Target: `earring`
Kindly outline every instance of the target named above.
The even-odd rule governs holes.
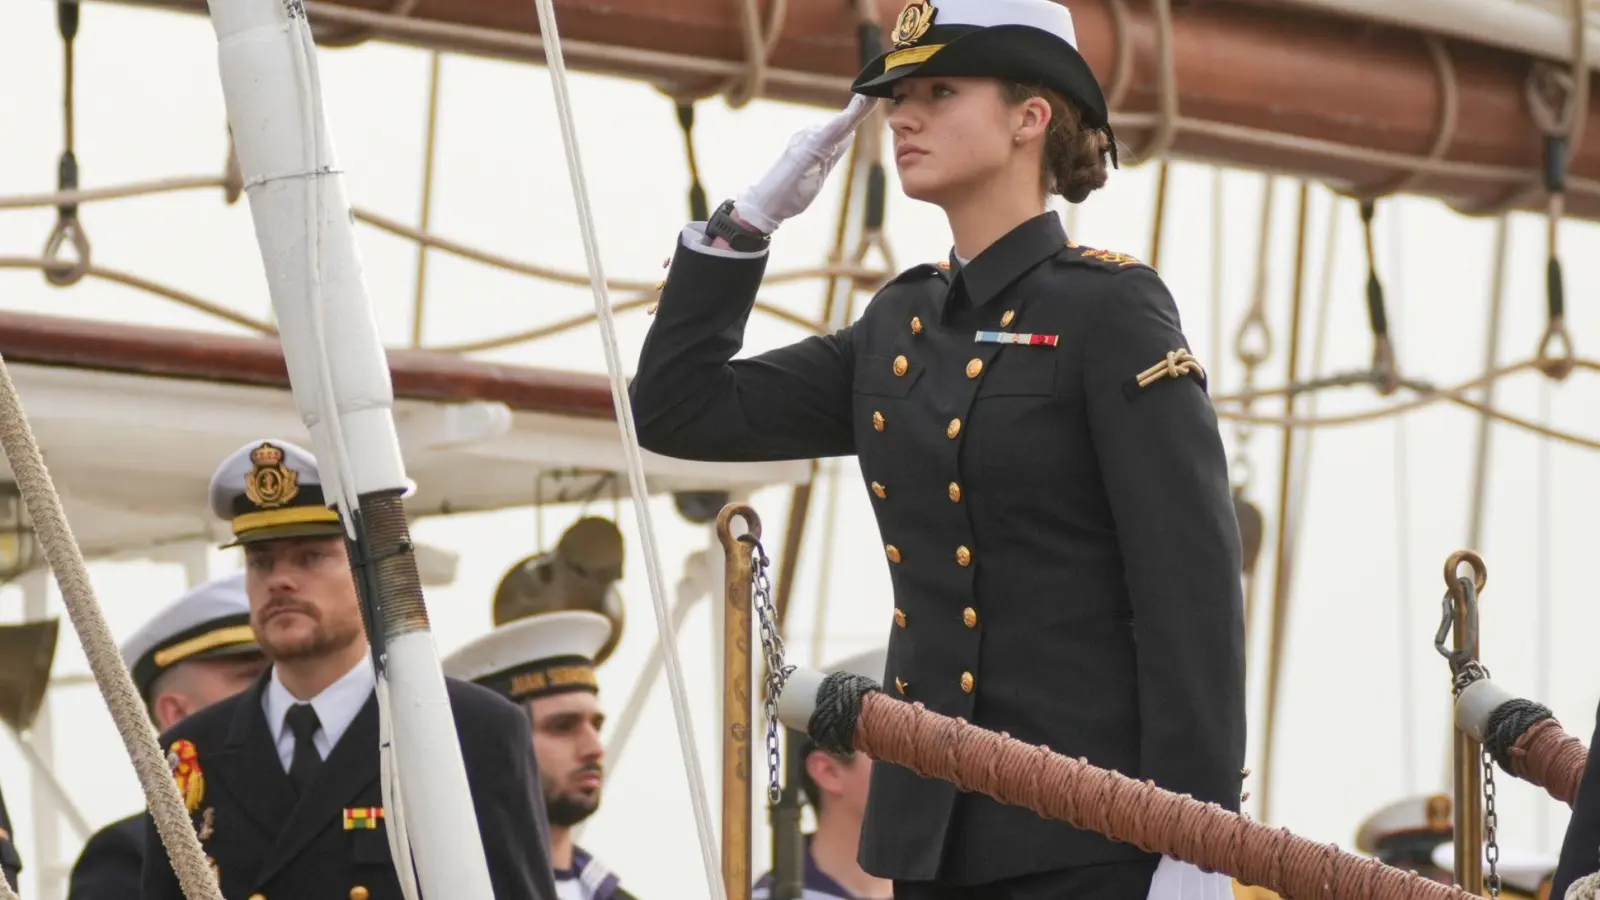
[[[1013,141],[1015,145],[1020,145],[1021,141],[1021,135],[1014,135]]]

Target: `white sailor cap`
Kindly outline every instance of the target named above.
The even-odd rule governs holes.
[[[1409,796],[1387,804],[1366,818],[1358,828],[1355,844],[1358,850],[1366,854],[1379,855],[1379,850],[1397,839],[1434,841],[1438,840],[1449,841],[1453,832],[1453,806],[1450,796],[1443,794]]]
[[[212,476],[209,488],[209,503],[214,516],[231,522],[235,541],[229,546],[279,538],[340,535],[343,531],[337,511],[325,499],[315,457],[305,449],[284,440],[268,439],[249,442],[225,459]]]
[[[1502,881],[1503,886],[1518,893],[1534,896],[1539,894],[1547,880],[1552,879],[1558,864],[1558,857],[1547,854],[1502,850],[1495,867]],[[1454,842],[1442,844],[1432,852],[1432,861],[1437,867],[1447,872],[1454,871]]]
[[[580,690],[599,692],[594,659],[611,635],[611,621],[597,612],[566,610],[532,615],[497,627],[453,653],[441,663],[446,676],[476,682],[518,703],[546,696]]]
[[[123,658],[142,697],[148,702],[150,688],[162,673],[181,662],[262,653],[250,624],[250,613],[243,573],[235,573],[194,588],[160,611],[125,641],[121,649]]]

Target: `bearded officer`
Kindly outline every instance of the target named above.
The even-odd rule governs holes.
[[[805,734],[795,734],[802,790],[813,811],[817,827],[804,841],[801,900],[888,900],[892,894],[892,882],[864,872],[857,859],[873,763],[864,753],[857,751],[838,756],[818,748]],[[877,649],[825,667],[823,671],[856,674],[878,681],[883,678],[887,663],[887,649]],[[771,896],[774,874],[768,871],[754,886],[751,900],[767,900]]]
[[[244,573],[235,573],[196,587],[159,612],[123,644],[122,657],[157,729],[168,730],[192,713],[249,688],[267,666],[250,624],[250,612]],[[89,838],[72,869],[67,900],[123,900],[139,896],[144,850],[144,813],[140,812],[106,826]]]
[[[603,785],[604,747],[599,734],[605,718],[598,704],[598,685],[594,661],[611,636],[612,624],[604,615],[587,611],[561,611],[537,614],[501,625],[443,660],[446,673],[484,686],[525,707],[533,723],[533,746],[539,763],[550,829],[550,858],[554,867],[557,893],[561,900],[633,900],[620,886],[618,876],[575,843],[572,829],[598,811]]]
[[[324,499],[316,461],[309,452],[284,440],[253,441],[229,456],[214,473],[209,490],[212,513],[233,526],[234,544],[244,548],[252,627],[272,666],[250,689],[187,718],[160,737],[205,851],[216,869],[223,895],[234,900],[399,900],[402,894],[388,842],[380,781],[378,714],[373,671],[339,516]],[[447,678],[446,684],[496,900],[555,900],[529,719],[518,707],[482,688]],[[181,900],[180,887],[165,853],[150,852],[144,865],[142,900]],[[162,847],[152,819],[146,816],[146,847]]]

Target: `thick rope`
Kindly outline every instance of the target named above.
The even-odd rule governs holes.
[[[1582,877],[1574,881],[1565,894],[1564,900],[1600,900],[1600,871]]]
[[[537,0],[540,29],[547,41],[547,59],[572,191],[575,201],[615,409],[625,453],[631,494],[638,499],[650,496],[598,246],[598,241],[567,86],[567,73],[552,0]],[[697,744],[665,588],[649,502],[634,503],[662,650],[683,762],[688,783],[707,884],[712,900],[726,899]]]
[[[38,539],[54,573],[71,621],[79,636],[90,667],[133,764],[159,832],[186,898],[221,898],[215,875],[208,863],[151,722],[96,599],[82,553],[74,537],[5,363],[0,359],[0,442],[24,499]]]
[[[1570,806],[1574,804],[1584,769],[1587,763],[1588,749],[1581,739],[1564,731],[1554,717],[1546,717],[1526,727],[1503,754],[1505,758],[1496,757],[1505,770],[1522,780],[1545,789],[1550,796]]]
[[[859,750],[875,760],[903,766],[922,776],[948,781],[962,791],[973,792],[1157,853],[1272,890],[1281,896],[1330,900],[1467,900],[1472,894],[1278,829],[1273,829],[1212,803],[1204,803],[1050,751],[928,710],[921,704],[893,700],[860,676],[834,674],[824,680],[808,730],[822,748]]]

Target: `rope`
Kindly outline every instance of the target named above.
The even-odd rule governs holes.
[[[1566,892],[1564,900],[1597,900],[1600,896],[1600,871],[1576,879]]]
[[[1468,900],[1472,894],[1288,832],[1271,828],[1212,803],[1204,803],[1055,752],[927,710],[922,704],[899,701],[861,684],[858,676],[835,675],[824,679],[808,729],[819,745],[830,750],[842,745],[871,757],[991,798],[1140,848],[1232,876],[1244,884],[1262,886],[1281,896],[1333,900]],[[853,728],[845,728],[856,705],[860,711]]]
[[[71,286],[83,278],[90,264],[92,247],[78,216],[77,204],[65,202],[58,205],[58,219],[47,239],[42,255],[48,264],[42,269],[47,282],[57,286]],[[78,3],[68,0],[57,3],[58,30],[63,43],[63,150],[58,161],[58,189],[65,192],[78,186],[78,166],[75,151],[75,64],[74,49],[80,14]],[[69,263],[62,261],[60,253],[70,245],[77,259]]]
[[[1274,561],[1274,582],[1271,626],[1268,648],[1264,738],[1262,748],[1259,810],[1262,820],[1270,820],[1276,730],[1289,605],[1292,590],[1294,557],[1298,547],[1298,535],[1290,524],[1290,502],[1294,479],[1295,418],[1294,413],[1295,395],[1286,395],[1279,479],[1278,525]],[[1291,318],[1286,365],[1288,379],[1292,382],[1298,370],[1301,340],[1309,212],[1309,183],[1301,180],[1298,195],[1295,261],[1291,301]]]
[[[80,638],[89,666],[126,748],[186,898],[221,898],[214,871],[208,864],[168,764],[156,740],[155,731],[98,604],[83,556],[67,520],[8,370],[0,358],[0,442],[26,504],[37,537],[53,570],[71,621]]]
[[[276,335],[277,331],[270,323],[246,316],[173,287],[162,285],[136,275],[91,264],[84,269],[84,276],[102,279],[166,298],[186,307],[238,325],[263,335]],[[50,260],[42,258],[0,256],[0,269],[28,269],[49,270],[53,264]]]
[[[583,238],[585,254],[618,423],[621,429],[631,493],[636,498],[646,498],[649,492],[603,271],[568,91],[562,45],[551,0],[536,0],[541,32],[548,40],[548,63],[568,169]],[[725,900],[726,889],[722,882],[701,766],[670,612],[666,605],[664,584],[649,502],[635,502],[635,508],[663,654],[685,772],[688,779],[706,880],[713,900]]]
[[[442,59],[441,53],[437,51],[431,53],[426,118],[422,194],[418,231],[427,233],[431,220],[436,154],[436,145]],[[411,343],[414,348],[421,348],[424,329],[429,246],[424,243],[418,247]],[[400,0],[408,9],[416,0]]]

